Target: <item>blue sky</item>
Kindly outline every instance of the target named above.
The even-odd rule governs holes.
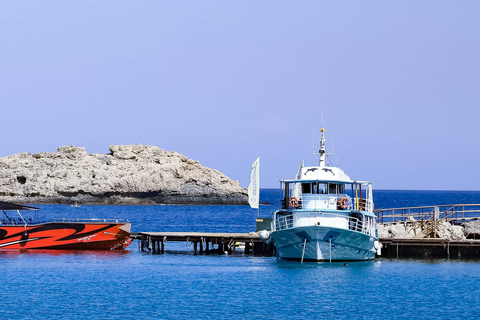
[[[3,121],[0,127],[0,156],[23,152],[54,152],[60,145],[84,146],[89,153],[107,153],[111,144],[145,144],[177,151],[223,172],[247,187],[252,162],[261,155],[261,187],[277,187],[279,179],[293,178],[300,163],[315,164],[318,158],[311,156],[313,137],[317,149],[323,113],[329,148],[333,145],[336,154],[331,160],[355,180],[371,180],[377,189],[417,189],[480,190],[478,179],[480,158],[478,125],[480,121],[480,1],[474,1],[240,1],[155,1],[3,1],[0,13],[0,100]]]

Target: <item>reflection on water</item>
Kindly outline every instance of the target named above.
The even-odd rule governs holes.
[[[284,261],[271,257],[259,257],[220,254],[194,255],[190,243],[167,243],[165,255],[141,253],[134,242],[126,251],[0,250],[0,282],[2,286],[0,293],[0,318],[13,319],[45,318],[52,319],[118,318],[173,319],[240,319],[251,318],[274,319],[358,318],[381,319],[389,318],[406,319],[429,317],[445,319],[456,318],[469,318],[480,313],[480,306],[476,301],[480,293],[480,260],[418,259],[378,259],[374,261],[341,263]],[[254,230],[257,211],[245,206],[85,206],[78,208],[42,205],[45,214],[60,218],[64,214],[75,214],[83,218],[126,218],[132,222],[132,231],[177,231],[248,232]],[[260,216],[270,216],[275,206],[261,206]],[[388,207],[388,199],[395,196],[395,192],[386,192],[382,204]]]

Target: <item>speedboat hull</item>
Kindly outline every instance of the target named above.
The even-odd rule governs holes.
[[[98,222],[53,222],[29,225],[0,225],[0,249],[44,249],[77,250],[120,250],[125,248],[131,243],[130,232],[130,223],[126,222]]]
[[[274,231],[271,235],[275,243],[278,258],[311,261],[357,261],[374,260],[376,252],[376,246],[378,246],[378,239],[370,235],[363,233],[346,229],[318,226],[304,226]]]

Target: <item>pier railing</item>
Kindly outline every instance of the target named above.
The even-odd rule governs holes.
[[[377,222],[384,224],[392,224],[398,222],[403,222],[412,218],[418,221],[429,221],[437,219],[448,221],[454,223],[458,223],[466,221],[480,220],[480,204],[455,204],[453,205],[423,206],[419,207],[410,207],[383,209],[375,210],[375,214],[377,215]]]

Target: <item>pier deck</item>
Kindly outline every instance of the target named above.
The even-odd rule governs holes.
[[[460,258],[464,257],[473,258],[480,258],[480,240],[467,239],[465,240],[450,240],[434,238],[417,238],[403,239],[381,238],[379,242],[383,245],[381,257],[394,257],[398,258],[403,257],[432,257],[455,258]]]
[[[131,238],[138,240],[141,251],[155,253],[165,253],[165,244],[168,242],[191,242],[193,245],[194,253],[214,252],[219,253],[223,253],[227,252],[233,254],[237,253],[237,248],[241,245],[245,245],[244,253],[250,253],[254,255],[270,255],[274,253],[274,244],[267,244],[265,240],[261,239],[257,233],[219,233],[197,232],[140,232],[131,234]]]
[[[194,232],[140,232],[131,234],[131,238],[135,240],[139,240],[139,247],[141,251],[156,254],[163,254],[165,251],[165,246],[167,242],[189,242],[193,244],[193,248],[194,254],[212,253],[223,254],[227,252],[229,254],[235,254],[239,252],[239,244],[245,245],[243,253],[252,255],[271,256],[275,256],[275,250],[274,243],[267,244],[266,240],[262,239],[255,233],[216,233]],[[460,258],[480,258],[480,240],[466,239],[468,240],[452,240],[428,238],[415,238],[405,239],[381,238],[379,242],[383,245],[381,257],[399,258],[406,257],[421,257]]]

